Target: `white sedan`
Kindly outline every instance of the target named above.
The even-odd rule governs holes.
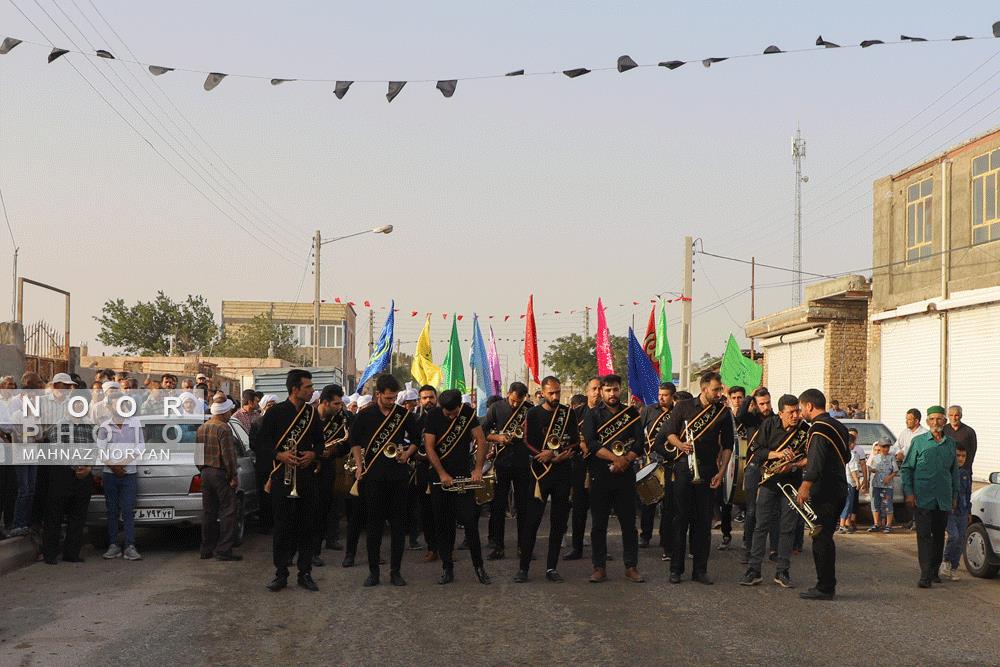
[[[964,558],[966,569],[975,577],[994,578],[1000,570],[1000,472],[992,472],[989,478],[990,484],[972,494],[971,522],[967,530],[964,548]]]

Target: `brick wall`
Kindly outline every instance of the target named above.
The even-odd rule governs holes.
[[[866,395],[868,348],[868,327],[866,321],[850,320],[835,321],[826,324],[824,358],[824,374],[826,381],[825,392],[829,401],[835,399],[839,401],[842,409],[846,409],[847,404],[856,403],[864,409],[867,405]]]

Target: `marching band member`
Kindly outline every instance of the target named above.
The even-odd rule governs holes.
[[[658,450],[655,446],[656,436],[670,423],[676,389],[675,385],[669,381],[659,384],[657,404],[644,407],[641,413],[645,442],[647,460],[657,460],[662,463],[672,461],[673,457],[668,455],[662,445]],[[659,530],[663,559],[668,561],[672,548],[673,490],[672,465],[665,472],[664,496],[660,503],[661,515]],[[640,548],[647,547],[651,540],[656,511],[656,504],[642,506],[640,510]]]
[[[760,387],[743,400],[735,416],[738,435],[748,442],[743,482],[745,497],[744,532],[743,538],[744,548],[740,563],[748,565],[756,521],[756,498],[761,476],[761,467],[769,450],[762,446],[761,434],[765,426],[770,424],[770,428],[774,428],[779,420],[773,411],[770,394],[766,387]],[[771,551],[777,551],[778,533],[772,527],[771,538]]]
[[[416,482],[418,490],[420,521],[425,538],[426,550],[423,560],[427,562],[432,562],[438,559],[437,548],[436,527],[430,490],[431,482],[430,466],[425,452],[423,440],[421,438],[415,458],[416,465]],[[437,404],[437,391],[432,385],[425,385],[419,388],[418,397],[418,405],[414,413],[418,422],[419,430],[423,432],[428,414]]]
[[[522,437],[514,437],[513,432],[523,429],[524,421],[532,405],[528,397],[528,387],[520,382],[513,382],[509,388],[505,400],[496,402],[488,409],[482,425],[488,442],[496,448],[493,462],[497,477],[495,494],[491,506],[489,525],[489,539],[494,549],[488,555],[489,560],[503,559],[505,554],[505,524],[509,492],[513,485],[517,528],[516,543],[520,544],[520,536],[524,529],[528,503],[531,497],[533,482],[529,467],[530,458]]]
[[[590,506],[589,499],[589,469],[588,453],[582,450],[585,443],[571,460],[572,487],[571,492],[572,516],[572,549],[563,556],[563,560],[579,560],[582,556],[587,520]],[[583,404],[573,409],[581,436],[584,422],[587,414],[599,405],[601,388],[599,378],[589,378],[585,386],[585,399]]]
[[[338,447],[337,443],[341,442],[348,432],[351,414],[345,410],[343,401],[344,391],[340,385],[332,384],[324,387],[319,394],[317,412],[322,424],[324,448],[318,460],[317,471],[319,479],[315,542],[313,553],[313,566],[324,566],[325,563],[320,556],[323,542],[326,537],[330,520],[339,520],[339,513],[333,511],[334,503],[339,502],[334,497],[334,485],[337,475],[344,474],[343,468],[337,470],[336,459],[345,447]]]

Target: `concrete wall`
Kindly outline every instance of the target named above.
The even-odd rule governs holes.
[[[25,369],[25,352],[23,326],[15,322],[0,323],[0,375],[13,375],[18,382]]]

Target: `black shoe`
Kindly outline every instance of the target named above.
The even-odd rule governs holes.
[[[287,587],[287,577],[276,576],[270,583],[266,585],[266,588],[272,592],[276,592]]]
[[[500,560],[504,559],[505,555],[503,549],[495,549],[491,551],[487,557],[487,560],[493,561]]]
[[[928,589],[932,587],[931,581],[923,579],[918,580],[918,587]]]
[[[775,573],[773,580],[775,583],[784,588],[794,588],[795,586],[791,581],[788,571],[779,571]]]
[[[321,557],[317,556],[312,556],[312,567],[321,567],[325,566],[325,561]]]
[[[453,570],[445,569],[442,573],[438,581],[438,585],[445,585],[454,582],[454,575]]]
[[[74,563],[80,563],[84,562],[84,559],[78,556],[74,557],[70,557],[64,556],[62,560],[65,562]]]
[[[486,571],[483,566],[473,568],[478,579],[481,584],[487,585],[491,583],[491,579]]]
[[[243,556],[239,555],[233,554],[231,550],[226,552],[221,552],[215,555],[215,559],[219,561],[241,561]]]
[[[524,583],[528,581],[528,574],[527,570],[519,569],[512,580],[516,583]]]
[[[694,581],[706,585],[713,585],[713,580],[705,573],[693,573],[692,576],[692,581]]]
[[[332,543],[328,541],[326,545],[327,549],[335,551],[341,551],[344,549],[343,544],[338,541],[333,541]]]
[[[935,575],[931,578],[931,582],[935,584],[939,584],[943,583],[942,580],[939,575]],[[65,557],[64,560],[66,560]]]
[[[363,587],[373,587],[379,585],[379,575],[375,573],[370,573],[364,582]]]
[[[669,578],[669,582],[672,584],[680,584],[682,580],[681,573],[671,572]]]
[[[423,545],[417,540],[410,540],[408,547],[409,550],[419,550],[423,549]]]
[[[582,559],[582,552],[577,550],[571,550],[562,556],[562,560],[567,561],[579,560]]]
[[[355,564],[355,556],[351,555],[346,555],[342,562],[342,567],[347,568],[353,567]]]
[[[801,599],[812,600],[834,600],[834,593],[825,593],[814,588],[811,588],[798,594]]]
[[[564,580],[559,573],[555,570],[548,570],[545,575],[545,578],[549,581],[555,583],[563,583]]]
[[[293,555],[288,558],[286,563],[286,567],[292,567],[294,563],[295,557],[294,553]]]
[[[390,572],[390,583],[394,586],[406,586],[407,582],[404,579],[399,572]]]
[[[203,552],[201,553],[200,554],[200,559],[205,560],[213,558],[213,553],[211,552]]]
[[[379,560],[379,565],[384,565],[386,564],[386,560],[384,558],[380,557]]]
[[[609,552],[606,556],[606,561],[614,561],[615,559]],[[532,559],[534,560],[534,556]]]
[[[734,518],[735,521],[740,523],[744,523],[745,521],[745,512],[740,510]]]
[[[661,561],[664,562],[668,562],[671,560],[671,556],[668,552],[663,552],[661,555]]]
[[[748,569],[738,583],[743,586],[755,586],[762,583],[763,579],[760,573]]]
[[[645,537],[641,537],[639,541],[639,547],[642,548],[648,548],[650,545],[650,539]]]
[[[457,548],[457,550],[468,550],[469,548],[467,540],[463,540],[463,541]]]
[[[298,575],[298,585],[303,588],[312,592],[317,592],[320,590],[309,573],[308,573]]]
[[[731,543],[731,535],[723,535],[721,544],[717,548],[717,550],[723,551],[728,550]]]
[[[768,558],[769,560],[773,562],[777,560],[777,551],[770,551]]]
[[[44,562],[49,565],[54,565],[58,564],[58,560],[55,558],[44,558]]]

